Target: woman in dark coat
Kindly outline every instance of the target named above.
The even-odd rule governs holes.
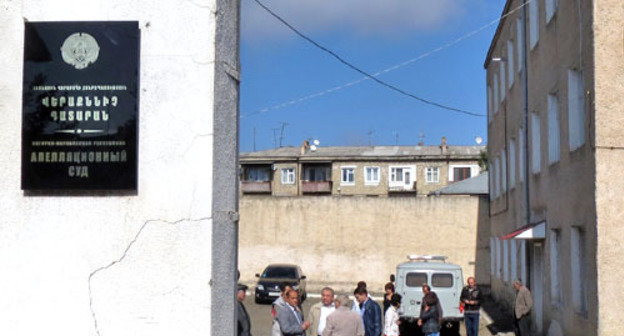
[[[438,299],[436,293],[430,292],[425,295],[424,300],[425,308],[420,312],[420,318],[417,324],[422,327],[422,332],[427,336],[440,336],[440,313],[437,308],[438,304]]]

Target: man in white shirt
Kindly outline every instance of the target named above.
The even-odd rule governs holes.
[[[308,336],[320,336],[325,328],[327,316],[335,311],[334,300],[334,291],[331,287],[326,287],[321,290],[321,302],[314,305],[310,308],[310,311],[308,316],[308,320],[311,324],[310,328],[306,331]]]

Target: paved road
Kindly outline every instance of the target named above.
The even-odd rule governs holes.
[[[244,303],[250,315],[252,328],[251,331],[253,336],[271,336],[272,317],[270,313],[271,308],[271,304],[257,304],[254,302],[253,295],[248,295]],[[306,318],[310,308],[310,306],[320,301],[318,298],[309,298],[302,304],[303,311]],[[409,328],[411,331],[404,331],[401,336],[420,336],[420,334],[417,330],[417,328]],[[480,335],[485,336],[491,335],[485,326],[485,322],[483,318],[481,318],[481,322]],[[465,336],[465,329],[462,322],[460,329],[459,336]],[[446,333],[445,336],[457,336],[457,333]]]

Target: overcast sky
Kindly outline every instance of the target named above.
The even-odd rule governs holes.
[[[459,114],[423,104],[379,85],[350,69],[289,30],[252,0],[242,0],[241,60],[242,64],[241,103],[241,151],[252,151],[255,143],[256,150],[269,149],[279,144],[282,123],[286,123],[282,144],[298,146],[305,139],[318,139],[322,145],[415,145],[422,136],[426,144],[439,144],[441,136],[447,136],[449,144],[474,144],[474,136],[486,137],[486,119]],[[452,46],[439,51],[435,50],[488,24],[499,17],[505,4],[503,0],[260,0],[285,20],[316,41],[367,72],[374,73],[413,60],[377,77],[421,98],[475,112],[485,113],[485,75],[483,64],[496,24]]]

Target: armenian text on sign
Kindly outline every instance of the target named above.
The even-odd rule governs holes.
[[[137,133],[139,97],[139,31],[137,22],[26,22],[25,26],[24,59],[22,150],[22,190],[79,189],[137,190]]]

